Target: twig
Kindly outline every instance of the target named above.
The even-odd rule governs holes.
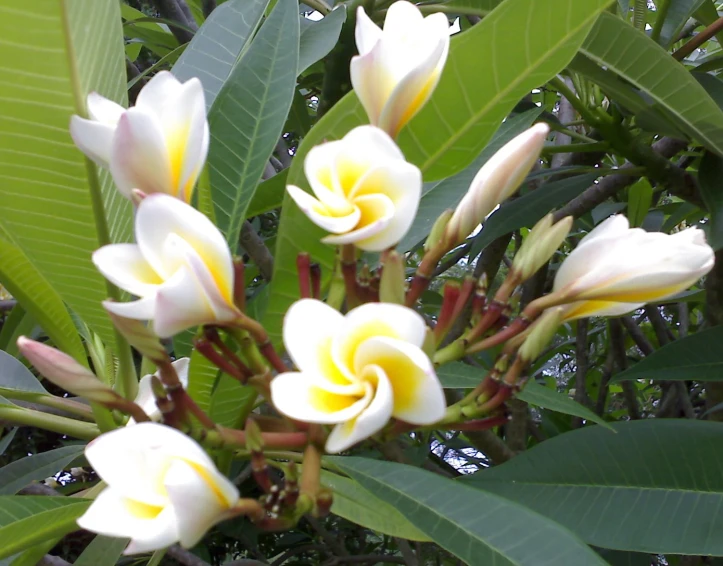
[[[176,544],[168,548],[167,555],[185,566],[211,566],[210,564],[201,559],[191,552],[182,548]]]
[[[408,541],[404,539],[397,537],[393,537],[402,555],[404,562],[406,566],[418,566],[419,562],[415,553]]]
[[[645,305],[645,312],[652,326],[658,342],[661,347],[674,340],[674,337],[668,327],[667,323],[656,306],[652,305]]]
[[[270,251],[264,242],[254,229],[249,221],[243,221],[239,238],[239,242],[242,247],[257,266],[261,275],[265,280],[270,281],[273,274],[274,258]]]
[[[589,319],[584,318],[577,321],[575,354],[576,358],[575,381],[575,391],[574,400],[585,406],[590,406],[590,400],[587,394],[586,385],[587,374],[589,366],[588,343],[588,327]],[[573,417],[572,424],[572,428],[580,428],[583,424],[583,419],[579,417]]]
[[[484,454],[496,465],[501,464],[513,458],[516,454],[507,444],[494,433],[488,430],[482,431],[466,431],[465,435],[472,446]]]
[[[185,4],[184,0],[153,0],[154,5],[163,18],[175,21],[188,28],[195,31],[197,28],[195,21],[189,21],[181,4]],[[179,43],[184,44],[190,42],[194,35],[193,32],[178,26],[169,26],[170,30]]]
[[[627,359],[621,322],[616,319],[609,320],[609,331],[611,347],[617,368],[621,372],[625,370],[627,366]],[[629,417],[634,420],[640,419],[640,414],[637,402],[636,393],[634,386],[630,381],[622,381],[623,396],[628,410]]]
[[[58,556],[54,556],[47,553],[37,564],[36,566],[72,566],[69,562]]]
[[[672,54],[673,59],[680,61],[689,55],[714,35],[723,30],[723,17],[720,17],[715,21],[693,37],[693,38]]]

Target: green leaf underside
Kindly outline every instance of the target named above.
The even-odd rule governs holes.
[[[586,545],[566,529],[531,510],[495,495],[469,488],[462,483],[411,466],[356,457],[330,457],[330,461],[366,489],[393,506],[430,539],[468,564],[481,564],[535,566],[569,564],[602,565],[607,564]]]
[[[91,253],[100,246],[99,232],[94,219],[93,185],[102,187],[102,197],[109,220],[107,228],[112,240],[127,240],[130,234],[131,206],[114,188],[107,173],[100,174],[75,147],[69,135],[68,126],[71,114],[82,113],[87,92],[94,90],[107,97],[122,102],[125,97],[124,56],[119,5],[115,0],[35,0],[27,3],[0,6],[0,42],[4,51],[3,96],[5,104],[0,120],[4,135],[0,139],[0,198],[3,210],[0,224],[65,301],[109,344],[114,340],[112,327],[100,302],[108,296],[107,284],[91,262]]]
[[[219,425],[230,427],[238,427],[242,425],[251,410],[258,395],[254,387],[241,385],[236,379],[226,374],[222,374],[211,398],[210,407],[210,417]]]
[[[223,86],[209,114],[211,143],[208,161],[216,221],[232,249],[236,249],[241,225],[246,217],[246,211],[268,160],[282,132],[295,89],[299,42],[299,17],[296,3],[291,0],[280,0]]]
[[[173,74],[183,83],[193,77],[198,77],[203,85],[207,110],[211,108],[217,96],[228,78],[263,16],[269,0],[229,0],[216,8],[195,35],[172,69]]]
[[[301,74],[313,64],[323,58],[333,49],[337,42],[343,25],[346,19],[346,6],[341,4],[318,22],[313,22],[302,17],[302,26],[300,37],[299,58],[297,74]]]
[[[197,350],[193,350],[190,355],[189,380],[187,391],[194,401],[206,412],[210,410],[213,391],[219,372],[219,368],[206,358]]]
[[[74,566],[114,566],[128,544],[129,540],[122,538],[114,538],[101,535],[97,535],[74,562]]]
[[[7,317],[0,330],[0,349],[15,357],[19,357],[19,349],[17,348],[16,341],[19,336],[31,334],[37,325],[36,321],[30,313],[26,312],[22,305],[18,304],[13,309]],[[77,347],[77,356],[83,353],[78,340]],[[79,336],[74,332],[68,336]],[[74,347],[70,347],[71,351],[74,351]]]
[[[658,380],[678,380],[719,381],[723,380],[723,354],[720,347],[723,337],[723,325],[701,331],[670,343],[649,355],[625,371],[614,376],[611,382],[615,383],[622,381],[635,379]]]
[[[481,471],[460,481],[519,502],[568,527],[591,544],[611,549],[667,554],[723,555],[723,539],[717,535],[723,527],[723,427],[718,423],[677,419],[657,419],[612,423],[615,434],[601,427],[585,427],[548,440],[502,465]]]
[[[0,390],[8,390],[40,395],[48,395],[48,391],[44,388],[36,377],[32,374],[30,370],[17,359],[4,351],[0,351]]]
[[[84,445],[72,445],[29,456],[13,462],[0,469],[0,495],[12,495],[33,481],[42,479],[53,475],[64,468],[83,453]]]

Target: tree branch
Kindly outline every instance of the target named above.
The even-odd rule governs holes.
[[[182,44],[189,43],[198,27],[192,17],[190,22],[186,15],[188,8],[184,0],[153,0],[154,5],[163,18],[177,22],[193,31],[177,26],[170,25],[169,28],[174,37]]]
[[[257,266],[262,277],[268,281],[271,280],[273,273],[274,259],[270,251],[264,242],[254,229],[249,221],[245,221],[242,225],[239,240],[240,244]]]

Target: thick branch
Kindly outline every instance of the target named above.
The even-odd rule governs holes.
[[[169,28],[176,39],[182,44],[190,42],[193,37],[194,33],[184,28],[189,28],[194,31],[198,28],[192,18],[190,22],[186,15],[186,11],[188,8],[184,0],[153,0],[154,5],[162,17],[179,23],[182,27],[170,25]]]
[[[506,443],[490,430],[484,430],[482,431],[466,431],[465,435],[472,446],[487,456],[494,464],[499,465],[513,458],[516,454]]]
[[[257,266],[262,277],[268,281],[271,280],[273,273],[274,259],[270,251],[264,242],[254,229],[249,221],[245,221],[242,225],[239,240],[240,244]]]

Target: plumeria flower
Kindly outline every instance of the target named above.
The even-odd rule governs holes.
[[[421,108],[427,101],[436,87],[448,55],[450,38],[448,18],[440,12],[424,18],[415,4],[400,0],[389,7],[382,30],[369,18],[362,7],[358,8],[355,34],[359,55],[352,58],[350,70],[352,84],[369,117],[370,122],[395,137],[401,129]]]
[[[239,312],[233,303],[233,288],[234,274],[231,253],[222,234],[207,217],[189,205],[168,195],[158,193],[149,195],[140,202],[135,219],[136,244],[113,244],[102,247],[93,254],[93,261],[104,276],[119,287],[141,298],[127,303],[105,302],[104,306],[115,315],[128,318],[153,321],[153,330],[161,338],[169,337],[191,327],[202,324],[224,324],[239,318]]]
[[[86,459],[108,486],[97,497],[86,512],[76,521],[80,527],[89,531],[107,536],[132,539],[124,553],[131,554],[153,551],[167,547],[177,542],[187,548],[194,546],[214,524],[234,515],[233,510],[239,500],[239,493],[235,486],[217,470],[212,460],[196,442],[175,429],[156,423],[146,422],[105,433],[90,443],[85,450]]]
[[[343,139],[322,144],[311,149],[304,161],[305,173],[315,197],[294,186],[287,186],[288,193],[311,221],[332,234],[321,241],[331,244],[355,244],[358,248],[369,251],[381,251],[397,244],[411,226],[421,198],[422,176],[419,169],[405,160],[403,155],[392,139],[380,129],[372,126],[361,126],[352,130]]]
[[[714,252],[706,242],[703,231],[697,228],[690,228],[671,235],[630,227],[626,216],[616,215],[604,221],[585,237],[561,265],[555,277],[552,295],[558,295],[569,303],[564,314],[564,320],[593,316],[617,316],[634,310],[649,302],[670,297],[686,289],[711,270],[714,264]]]
[[[142,377],[139,382],[137,395],[134,402],[141,407],[147,416],[153,421],[160,421],[162,415],[156,403],[156,399],[152,387],[152,377],[159,377],[159,371],[154,374],[149,374]],[[176,372],[180,382],[184,389],[188,387],[189,375],[190,358],[184,357],[177,360],[171,364]],[[127,425],[137,424],[134,419],[130,418]]]
[[[202,84],[196,77],[182,84],[170,72],[160,71],[140,91],[134,107],[126,109],[94,92],[88,96],[87,107],[90,120],[73,115],[70,126],[71,135],[78,148],[100,166],[109,169],[120,192],[129,199],[134,188],[147,194],[159,192],[190,202],[194,187],[206,160],[209,144],[209,132]]]
[[[419,425],[433,424],[443,418],[446,406],[444,394],[431,362],[421,348],[426,336],[426,323],[415,311],[400,305],[380,303],[368,303],[352,310],[344,316],[324,303],[313,299],[303,299],[293,304],[284,318],[283,337],[287,351],[300,371],[280,374],[271,383],[272,401],[280,412],[299,421],[335,425],[326,443],[326,450],[331,453],[340,452],[381,430],[391,417]]]

